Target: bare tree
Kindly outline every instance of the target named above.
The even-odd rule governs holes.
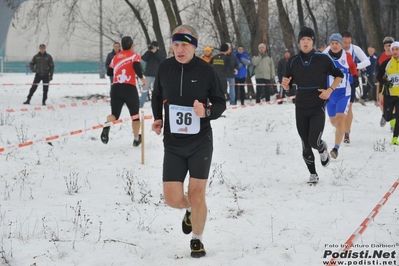
[[[211,0],[209,1],[213,17],[220,37],[221,43],[225,43],[227,42],[231,43],[231,40],[229,34],[226,16],[225,15],[225,11],[221,0]]]
[[[268,39],[269,20],[268,7],[268,0],[257,0],[257,10],[256,5],[254,0],[240,0],[240,3],[246,18],[250,32],[251,38],[251,49],[252,53],[256,53],[258,50],[258,44],[263,42],[267,45],[269,44]]]
[[[163,5],[168,19],[170,28],[170,32],[172,32],[177,26],[182,24],[181,20],[180,15],[177,4],[175,0],[174,1],[166,0],[162,0]]]
[[[398,19],[397,15],[398,11],[398,7],[397,2],[396,0],[389,0],[389,5],[387,9],[388,14],[387,25],[390,25],[389,30],[386,34],[392,36],[397,36]]]
[[[339,32],[344,32],[342,31],[348,30],[349,26],[350,19],[349,19],[351,3],[350,0],[335,0],[335,8],[337,19],[338,24],[338,28]]]
[[[288,15],[283,5],[283,1],[281,0],[276,0],[278,10],[280,27],[281,27],[283,37],[283,41],[285,45],[285,47],[292,53],[290,54],[294,54],[294,50],[295,36],[293,27],[291,23]]]
[[[311,7],[310,6],[309,0],[304,0],[309,14],[311,18],[311,20],[313,24],[316,40],[316,45],[318,48],[320,42],[318,26],[316,18],[313,12]]]
[[[146,41],[147,44],[151,42],[151,40],[149,36],[148,30],[145,22],[141,16],[141,11],[128,0],[124,0],[127,5],[129,6],[132,11],[134,15],[138,21],[142,29],[142,33],[144,34]]]
[[[158,11],[157,13],[156,5],[154,0],[148,0],[148,4],[150,8],[152,20],[153,22],[153,28],[157,42],[158,42],[159,48],[161,50],[166,54],[166,51],[162,33],[161,28],[159,22]]]
[[[239,29],[235,14],[235,9],[232,0],[229,0],[229,5],[231,14],[231,18],[234,30],[236,36],[236,40],[237,44],[243,45],[242,44],[242,35],[240,29]]]
[[[366,27],[370,41],[376,48],[377,52],[382,52],[383,50],[383,46],[382,41],[383,37],[383,33],[381,25],[380,6],[379,1],[371,0],[364,0],[362,5],[364,14],[364,16]]]
[[[305,25],[304,18],[304,14],[301,0],[296,0],[297,5],[298,19],[299,23],[299,27],[301,28]]]
[[[363,26],[362,21],[362,15],[358,4],[356,0],[352,0],[352,6],[351,10],[352,14],[352,18],[354,19],[354,29],[355,29],[354,33],[354,37],[358,43],[356,44],[364,50],[368,49],[367,48],[367,40]],[[374,2],[379,2],[377,1],[376,1]]]

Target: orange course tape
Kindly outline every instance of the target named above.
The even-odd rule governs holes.
[[[64,109],[70,107],[77,107],[80,105],[85,106],[89,106],[90,102],[92,104],[102,103],[103,102],[108,102],[108,99],[106,98],[101,99],[103,100],[98,100],[84,101],[77,103],[74,102],[69,104],[63,104],[47,106],[29,108],[25,107],[17,109],[13,109],[11,108],[4,110],[9,113],[22,112],[36,111],[55,110],[55,108]]]
[[[61,137],[65,137],[77,135],[90,130],[96,130],[104,127],[105,126],[109,126],[118,124],[133,120],[140,117],[139,114],[133,116],[107,123],[103,124],[95,125],[85,129],[81,129],[73,131],[59,135],[50,136],[45,138],[16,145],[5,147],[0,147],[0,153],[4,152],[8,150],[16,148],[20,148],[30,146],[36,143],[43,142],[50,142],[57,139]],[[295,98],[295,96],[291,96],[286,98],[273,100],[273,101],[257,103],[257,104],[252,103],[248,105],[238,106],[231,106],[225,109],[227,110],[234,110],[258,106],[264,106],[279,102],[284,101]],[[54,106],[48,106],[46,107],[35,107],[34,110],[54,110]],[[18,110],[14,109],[7,109],[7,112],[26,111],[30,110],[27,108],[22,108]],[[145,120],[153,119],[153,115],[144,115]],[[68,106],[64,104],[57,105],[57,107],[62,109]],[[76,103],[71,103],[70,106],[75,107],[79,105]],[[88,102],[82,102],[81,105],[88,105]],[[96,100],[91,101],[94,103],[100,102]],[[104,98],[103,101],[107,101]]]
[[[345,243],[344,248],[339,251],[339,253],[344,252],[350,250],[352,246],[354,241],[358,236],[362,235],[365,230],[366,230],[368,225],[370,221],[375,218],[378,213],[383,205],[387,202],[389,198],[394,192],[398,186],[399,184],[399,177],[398,180],[393,184],[389,190],[383,197],[380,201],[373,209],[370,213],[355,231],[348,239]],[[328,264],[328,266],[330,266],[335,265],[334,261],[335,263],[336,258],[331,258],[331,259]]]

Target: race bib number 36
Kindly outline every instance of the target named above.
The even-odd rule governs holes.
[[[170,127],[171,133],[186,134],[197,134],[200,130],[200,117],[196,115],[194,111],[194,107],[190,107],[174,105],[169,105],[169,117]]]

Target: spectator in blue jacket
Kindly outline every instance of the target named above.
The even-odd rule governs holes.
[[[247,74],[247,66],[251,63],[250,58],[246,52],[244,51],[244,47],[240,44],[237,49],[234,53],[235,58],[236,57],[238,64],[238,70],[236,76],[235,74],[235,78],[236,88],[235,86],[236,94],[236,98],[237,100],[239,94],[240,96],[241,105],[245,105],[245,85]],[[236,100],[235,103],[236,105]]]

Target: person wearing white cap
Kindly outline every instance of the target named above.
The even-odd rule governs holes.
[[[343,50],[343,40],[341,34],[337,33],[332,33],[329,39],[330,49],[327,54],[333,59],[336,65],[344,74],[344,78],[331,94],[329,100],[326,105],[328,115],[330,118],[331,123],[335,128],[335,144],[330,153],[331,157],[335,159],[338,157],[338,153],[345,131],[345,121],[350,104],[351,92],[351,87],[350,78],[352,74],[354,86],[358,86],[359,81],[358,80],[356,65],[353,61],[351,54]],[[328,87],[333,81],[333,77],[329,75],[327,82]]]
[[[399,41],[394,41],[396,42],[391,43],[390,48],[392,54],[391,58],[383,62],[379,68],[377,76],[377,79],[380,84],[383,84],[382,89],[382,93],[384,97],[384,112],[383,116],[386,121],[390,121],[394,119],[399,120],[399,112],[397,111],[393,113],[394,110],[399,110]],[[399,124],[395,123],[393,132],[392,145],[399,145],[398,137],[399,133]]]

